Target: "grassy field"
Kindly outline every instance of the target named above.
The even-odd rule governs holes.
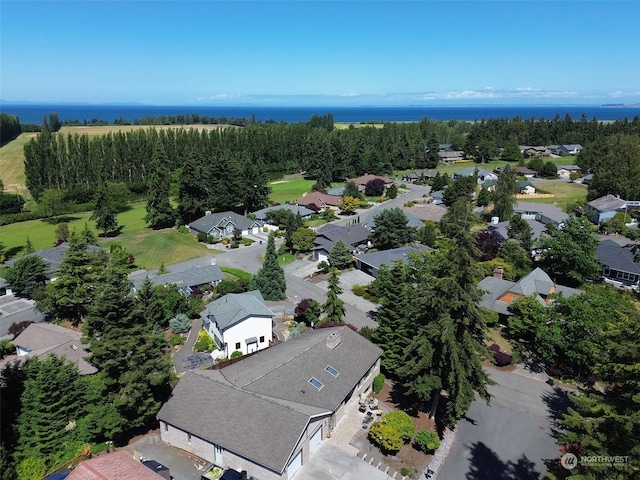
[[[533,198],[530,202],[539,203],[555,203],[559,207],[566,211],[567,205],[573,204],[577,201],[582,200],[586,200],[588,191],[586,186],[566,181],[567,182],[537,182],[534,184],[536,188],[554,194],[554,198]]]
[[[120,235],[110,238],[99,238],[99,244],[108,249],[111,244],[118,244],[123,246],[127,251],[135,256],[137,267],[148,269],[158,269],[162,263],[166,265],[206,255],[209,250],[190,236],[180,234],[173,230],[155,231],[147,227],[144,218],[146,212],[144,203],[131,204],[130,210],[118,214],[118,223],[123,226]],[[0,235],[9,258],[22,255],[27,236],[32,243],[35,251],[53,246],[57,224],[42,220],[33,220],[0,227]],[[85,223],[97,234],[94,226],[95,222],[88,220],[92,212],[85,212],[68,217],[69,229],[75,228],[80,232],[84,227]]]
[[[23,133],[14,140],[6,144],[0,148],[0,178],[4,185],[5,190],[11,193],[17,193],[24,195],[27,193],[25,185],[24,164],[24,145],[38,134],[34,133]]]
[[[304,193],[309,193],[316,180],[307,180],[303,178],[292,178],[294,179],[274,181],[269,184],[272,190],[269,199],[270,202],[282,204],[288,202],[292,202],[302,197]]]

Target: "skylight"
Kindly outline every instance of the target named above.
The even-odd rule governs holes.
[[[330,365],[327,365],[324,370],[328,373],[334,377],[336,377],[339,375],[339,371]]]
[[[311,377],[308,382],[316,388],[316,389],[321,390],[324,386],[324,384],[314,377]]]

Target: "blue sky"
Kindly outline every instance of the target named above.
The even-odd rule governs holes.
[[[640,1],[444,1],[199,1],[0,1],[0,98],[6,101],[114,103],[133,102],[160,105],[462,105],[485,104],[588,104],[640,102]]]

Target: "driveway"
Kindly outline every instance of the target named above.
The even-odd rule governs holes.
[[[566,407],[568,402],[566,392],[558,388],[552,388],[539,378],[488,368],[490,375],[498,384],[489,388],[492,398],[490,407],[480,400],[473,401],[466,418],[458,423],[450,453],[437,474],[438,480],[536,480],[542,478],[547,469],[543,460],[558,458],[559,452],[551,431],[554,421]]]
[[[14,323],[25,321],[43,322],[46,316],[34,310],[35,302],[32,300],[11,295],[7,295],[0,297],[0,337],[7,335],[9,327]]]

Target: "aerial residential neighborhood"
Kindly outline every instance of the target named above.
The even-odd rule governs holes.
[[[640,317],[640,189],[638,123],[596,123],[564,121],[564,137],[579,143],[536,145],[534,129],[559,129],[558,120],[532,122],[523,146],[508,134],[518,121],[467,123],[428,121],[342,128],[328,115],[299,125],[238,122],[208,130],[175,123],[167,130],[137,129],[135,135],[81,137],[79,132],[56,144],[55,115],[35,133],[21,133],[4,146],[23,146],[14,159],[27,176],[20,195],[4,187],[0,281],[0,371],[3,478],[62,480],[103,479],[252,480],[567,478],[570,454],[583,461],[575,470],[589,479],[632,478],[637,470],[637,379],[623,372],[639,363],[636,346]],[[120,159],[131,168],[96,181],[86,171],[87,190],[65,184],[84,140],[103,153],[116,137],[123,150],[151,144],[147,156]],[[286,175],[276,155],[266,161],[258,140],[278,132],[281,150],[312,152]],[[38,141],[57,151],[61,164],[43,177],[40,167],[48,161]],[[226,145],[220,155],[184,157],[180,151],[203,152]],[[590,458],[615,455],[607,465],[588,463]],[[335,147],[329,164],[322,145]],[[607,411],[607,423],[594,422],[600,411]],[[377,146],[356,154],[363,141]],[[127,179],[143,168],[154,174]],[[110,157],[89,157],[96,167]],[[407,149],[406,138],[422,139]]]

